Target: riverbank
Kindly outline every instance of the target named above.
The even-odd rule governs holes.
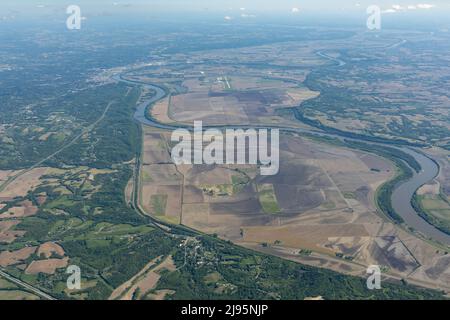
[[[450,236],[430,224],[421,217],[414,209],[411,204],[413,196],[422,185],[432,180],[437,174],[436,164],[430,159],[419,153],[405,147],[388,145],[379,142],[367,141],[360,137],[356,138],[355,137],[341,136],[337,133],[322,133],[310,130],[276,126],[271,127],[264,126],[286,132],[315,135],[320,137],[337,138],[347,143],[351,142],[362,143],[366,145],[363,149],[370,152],[375,153],[374,150],[380,147],[383,149],[382,155],[395,162],[397,166],[401,168],[401,174],[383,186],[378,195],[377,203],[382,211],[400,224],[404,222],[412,229],[422,234],[428,239],[432,239],[437,241],[446,245],[450,245]],[[121,76],[117,76],[116,80],[125,82],[130,84],[144,86],[148,89],[155,91],[155,95],[147,101],[140,104],[137,109],[134,117],[138,121],[143,124],[162,129],[169,130],[175,130],[180,128],[191,129],[190,127],[183,125],[160,123],[150,116],[149,108],[156,102],[166,97],[167,93],[162,87],[149,84],[125,79]],[[222,126],[206,127],[203,129],[214,128],[239,128],[244,129],[250,126],[236,126]],[[399,159],[395,156],[404,154]],[[357,150],[362,146],[355,146]]]

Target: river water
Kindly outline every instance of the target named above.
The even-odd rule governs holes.
[[[421,172],[417,173],[414,170],[414,176],[410,179],[399,184],[395,189],[392,195],[392,202],[394,210],[402,217],[407,225],[418,231],[426,237],[450,246],[450,235],[446,234],[424,220],[414,209],[411,204],[411,200],[416,191],[422,186],[432,180],[438,175],[439,169],[436,163],[429,158],[420,153],[409,148],[401,148],[401,150],[411,155],[418,161],[422,168]],[[156,121],[147,116],[149,107],[153,104],[166,96],[165,90],[160,87],[153,85],[125,79],[119,75],[113,78],[122,82],[145,87],[154,91],[155,93],[150,99],[142,103],[138,106],[134,116],[136,120],[146,125],[167,130],[173,130],[178,128],[177,126],[163,124]],[[275,127],[274,128],[290,132],[304,133],[308,133],[321,136],[325,136],[341,138],[340,136],[326,133],[325,134],[303,129]],[[236,127],[246,127],[244,126],[233,126]],[[364,140],[359,140],[365,142]]]
[[[402,148],[403,151],[413,156],[418,161],[422,168],[422,170],[418,173],[414,172],[414,177],[405,182],[400,183],[400,185],[396,187],[392,195],[392,202],[395,212],[401,216],[407,225],[422,233],[426,237],[431,238],[449,246],[450,244],[450,235],[446,234],[427,222],[427,221],[420,217],[411,204],[411,200],[416,191],[422,186],[435,178],[439,172],[439,168],[437,164],[429,158],[420,153],[408,148]]]

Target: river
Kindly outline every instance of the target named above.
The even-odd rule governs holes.
[[[450,245],[450,236],[430,224],[419,215],[412,206],[411,200],[418,189],[425,184],[426,184],[433,180],[439,173],[439,167],[434,161],[421,153],[409,148],[402,148],[403,151],[413,156],[423,169],[418,173],[414,172],[414,176],[410,179],[399,184],[395,189],[391,197],[394,211],[402,217],[407,225],[420,232],[425,236],[433,239],[447,245]]]
[[[439,169],[437,165],[434,161],[420,153],[410,148],[402,147],[401,150],[411,155],[418,161],[423,169],[418,173],[414,172],[414,176],[410,179],[401,183],[395,188],[391,198],[394,210],[402,217],[407,225],[413,228],[425,236],[446,245],[450,246],[450,236],[435,227],[420,217],[411,204],[412,197],[418,189],[425,184],[431,181],[437,176]],[[156,102],[167,96],[167,94],[163,88],[154,85],[126,79],[121,76],[115,76],[114,79],[123,82],[148,88],[156,93],[148,100],[139,104],[135,113],[134,118],[141,123],[150,126],[167,130],[173,130],[181,127],[190,129],[188,127],[165,124],[158,122],[147,116],[149,108]],[[286,132],[306,133],[324,137],[333,137],[341,139],[344,138],[336,134],[323,133],[311,130],[274,126],[270,128],[279,129]],[[361,139],[345,139],[350,140],[355,140],[364,142],[369,144],[372,143]],[[231,126],[234,128],[246,128],[250,126],[238,126]],[[215,128],[227,128],[224,126],[215,126]],[[339,61],[335,61],[340,64]]]

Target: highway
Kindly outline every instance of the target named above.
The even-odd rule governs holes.
[[[0,269],[0,276],[5,278],[6,279],[22,288],[27,290],[41,297],[42,298],[49,300],[58,300],[44,292],[39,289],[24,282],[12,276]]]

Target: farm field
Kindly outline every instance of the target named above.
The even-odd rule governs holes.
[[[22,290],[13,283],[6,280],[7,279],[0,278],[0,299],[3,300],[37,300],[41,299],[37,296],[29,292]]]
[[[394,225],[380,217],[374,204],[375,193],[382,183],[392,178],[396,169],[389,161],[375,155],[313,141],[294,135],[282,135],[280,156],[283,161],[278,174],[271,177],[259,176],[257,167],[248,165],[200,166],[166,164],[168,154],[169,136],[167,132],[144,128],[143,182],[141,192],[141,202],[145,211],[159,219],[172,223],[179,223],[249,248],[315,266],[323,267],[349,274],[365,274],[365,265],[378,264],[393,274],[433,286],[447,286],[447,270],[444,266],[448,257],[444,251],[433,251],[433,246],[412,237]],[[164,210],[157,206],[155,199],[164,199]],[[168,199],[172,202],[172,209],[167,211]],[[155,157],[149,157],[150,149]],[[425,256],[434,258],[429,261]]]

